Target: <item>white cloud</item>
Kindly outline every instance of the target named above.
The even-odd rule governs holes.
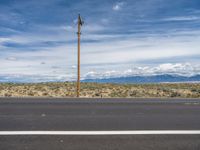
[[[196,56],[200,55],[199,47],[200,37],[200,36],[193,34],[195,35],[189,36],[180,34],[180,36],[174,36],[165,37],[157,36],[151,37],[137,38],[131,37],[127,39],[121,40],[123,39],[117,40],[112,40],[104,42],[86,44],[82,45],[82,59],[84,64],[92,64],[99,63],[97,64],[119,63],[124,64],[122,63],[130,62],[134,63],[135,62],[156,59],[161,59],[173,57],[181,57],[192,56],[196,55]],[[200,32],[196,32],[197,35]]]
[[[0,37],[0,43],[5,42],[10,40],[11,39],[7,38]]]
[[[165,63],[167,64],[161,64],[157,66],[149,67],[151,66],[135,66],[126,70],[121,71],[111,70],[112,71],[99,72],[91,71],[85,74],[84,73],[83,79],[89,79],[106,78],[125,77],[130,76],[148,76],[166,74],[176,75],[185,76],[192,76],[200,74],[200,65],[196,65],[188,63],[182,63],[184,64],[178,63],[173,64],[169,63]]]
[[[167,18],[163,19],[163,21],[192,21],[199,20],[200,18],[196,16],[177,16],[179,17],[175,17]]]
[[[0,49],[1,49],[5,48],[4,43],[7,42],[8,42],[12,39],[4,37],[0,37]]]
[[[118,11],[121,10],[125,3],[123,2],[116,2],[118,3],[114,4],[113,9],[114,11]]]
[[[48,26],[48,27],[40,25],[32,27],[35,29],[36,27],[36,31],[31,33],[23,33],[15,34],[9,37],[10,38],[4,37],[5,38],[0,38],[0,46],[4,46],[2,45],[6,42],[16,43],[19,44],[32,45],[31,47],[33,48],[33,44],[38,45],[36,44],[44,42],[49,41],[47,42],[65,41],[67,42],[72,41],[77,39],[77,33],[76,35],[77,29],[77,27],[75,26],[63,26],[65,25],[57,26]],[[104,31],[105,29],[105,27],[97,24],[91,24],[89,25],[85,24],[83,29],[83,35],[85,40],[94,38],[99,39],[104,38],[104,36],[102,35],[98,36],[94,35],[95,32]]]
[[[159,65],[159,70],[164,71],[170,71],[168,70],[173,71],[179,69],[181,69],[186,68],[184,67],[189,65],[190,67],[190,64],[186,64],[184,65],[179,63],[175,64],[165,63],[167,64],[163,64]]]
[[[18,59],[15,57],[7,57],[6,60],[12,61],[16,61]]]

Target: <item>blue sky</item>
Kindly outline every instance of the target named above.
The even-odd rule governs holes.
[[[0,76],[5,78],[9,81],[21,80],[33,82],[41,81],[70,80],[75,79],[76,71],[76,63],[77,45],[76,40],[77,21],[76,19],[80,12],[85,22],[82,31],[82,38],[81,61],[82,67],[81,74],[82,78],[129,76],[134,75],[176,74],[180,75],[189,76],[200,74],[200,50],[199,46],[200,40],[200,0],[124,0],[120,1],[114,0],[0,0]]]

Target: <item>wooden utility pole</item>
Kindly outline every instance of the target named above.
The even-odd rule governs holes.
[[[80,95],[80,41],[81,37],[80,39],[81,35],[81,27],[83,24],[83,22],[79,13],[78,20],[78,33],[77,31],[78,37],[78,59],[77,74],[77,97],[81,96]]]

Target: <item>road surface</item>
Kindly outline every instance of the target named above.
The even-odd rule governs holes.
[[[173,99],[169,100],[149,99],[59,99],[51,98],[53,99],[9,98],[0,98],[0,150],[11,150],[9,149],[21,150],[25,149],[30,150],[79,150],[77,149],[86,150],[105,150],[109,149],[118,150],[130,150],[135,149],[140,150],[149,149],[147,150],[191,149],[200,150],[200,134],[151,134],[147,135],[141,134],[138,135],[134,134],[130,135],[118,134],[119,133],[128,131],[133,132],[137,131],[141,132],[156,131],[200,131],[200,100],[196,99]],[[98,134],[86,135],[42,135],[43,132],[56,132],[55,131],[79,132],[86,131]],[[10,133],[26,131],[36,132],[41,131],[41,135],[15,135],[1,135],[1,133],[6,131]],[[117,135],[98,135],[100,132],[111,131],[117,132]]]

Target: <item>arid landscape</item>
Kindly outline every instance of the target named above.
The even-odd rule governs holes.
[[[110,84],[88,83],[81,83],[81,92],[79,96],[89,98],[122,98],[120,97],[127,98],[154,98],[158,97],[165,98],[200,98],[200,83],[188,83],[158,84]],[[3,97],[76,97],[76,83],[68,82],[64,83],[46,83],[28,84],[0,83],[0,96]]]

